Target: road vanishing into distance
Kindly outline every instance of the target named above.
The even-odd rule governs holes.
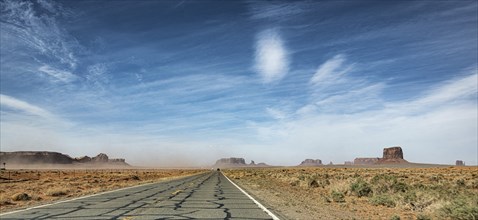
[[[250,198],[234,185],[218,170],[187,177],[169,181],[138,186],[71,200],[0,215],[0,219],[126,219],[224,219],[278,219],[267,210],[262,209]]]

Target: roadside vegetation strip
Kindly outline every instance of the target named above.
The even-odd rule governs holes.
[[[119,191],[123,190],[134,189],[132,188],[142,187],[150,185],[155,184],[171,181],[183,178],[191,177],[192,176],[204,174],[206,172],[201,172],[196,174],[181,176],[166,177],[157,181],[143,184],[126,187],[97,193],[83,196],[70,199],[57,201],[46,204],[21,209],[3,213],[0,213],[0,217],[3,216],[13,214],[20,212],[27,211],[35,209],[42,208],[58,204],[74,201],[78,200],[92,197],[102,195]]]
[[[90,197],[97,196],[109,193],[117,192],[118,191],[130,189],[140,187],[149,185],[157,183],[158,182],[155,182],[151,183],[147,183],[139,185],[122,188],[109,191],[102,192],[94,194],[84,196],[66,200],[57,201],[52,203],[36,206],[18,210],[13,211],[4,213],[0,213],[0,216],[2,216],[30,210],[46,207],[53,205],[69,202],[81,199],[89,198]]]
[[[277,216],[270,211],[264,206],[255,199],[241,188],[227,177],[226,175],[222,174],[230,182],[236,187],[249,198],[264,211],[270,216],[271,216],[273,220],[280,220]]]

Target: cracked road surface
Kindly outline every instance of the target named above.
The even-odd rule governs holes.
[[[222,173],[215,171],[210,172],[174,180],[135,187],[78,199],[17,212],[0,216],[0,219],[249,219],[273,219],[269,215],[257,206],[254,202],[228,181]]]

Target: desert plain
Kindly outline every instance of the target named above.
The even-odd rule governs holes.
[[[478,215],[478,167],[455,166],[419,168],[413,167],[365,167],[323,166],[321,167],[278,167],[256,168],[238,168],[222,169],[223,173],[280,216],[281,219],[476,219]],[[0,209],[2,213],[19,209],[127,187],[142,184],[167,180],[209,171],[204,169],[34,169],[19,169],[15,170],[2,170],[0,177]]]

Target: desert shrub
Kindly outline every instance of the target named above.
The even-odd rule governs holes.
[[[396,176],[389,175],[385,174],[377,174],[379,175],[375,175],[372,179],[371,182],[375,187],[375,191],[379,193],[394,192],[392,193],[402,192],[406,192],[409,188],[407,184],[398,180]]]
[[[461,187],[465,186],[465,180],[461,179],[457,179],[459,180],[456,180],[456,185]]]
[[[408,190],[408,186],[407,184],[403,182],[395,181],[391,186],[392,191],[396,193],[399,192],[406,192]]]
[[[400,216],[396,215],[394,215],[389,219],[394,220],[400,220]]]
[[[368,196],[372,194],[372,189],[369,184],[365,181],[362,179],[360,178],[351,184],[350,189],[352,193],[359,197],[366,196]]]
[[[18,194],[14,194],[12,197],[12,200],[15,201],[27,201],[31,199],[31,197],[26,193],[16,193]]]
[[[418,214],[416,218],[418,220],[431,220],[431,219],[428,215],[422,214]]]
[[[65,188],[52,188],[54,189],[49,189],[46,193],[46,195],[56,197],[63,196],[68,194],[68,190]]]
[[[445,205],[441,208],[439,210],[441,217],[446,218],[456,219],[459,220],[478,219],[478,205],[476,201],[474,203],[476,204],[470,204],[470,202],[468,202],[463,198],[458,198],[452,201],[452,202]]]
[[[308,184],[309,187],[311,188],[315,188],[319,187],[319,183],[315,180],[311,180]]]
[[[132,177],[131,175],[131,179],[136,180],[140,180],[140,179],[137,175],[133,175]]]
[[[7,199],[0,199],[0,206],[13,205],[15,205],[15,203],[13,203]]]
[[[376,195],[369,199],[370,203],[377,206],[380,205],[388,207],[395,207],[396,204],[392,197],[391,197],[387,195],[381,194],[383,195]]]
[[[334,190],[331,193],[331,197],[334,202],[341,202],[339,203],[345,202],[345,197],[344,193]]]

